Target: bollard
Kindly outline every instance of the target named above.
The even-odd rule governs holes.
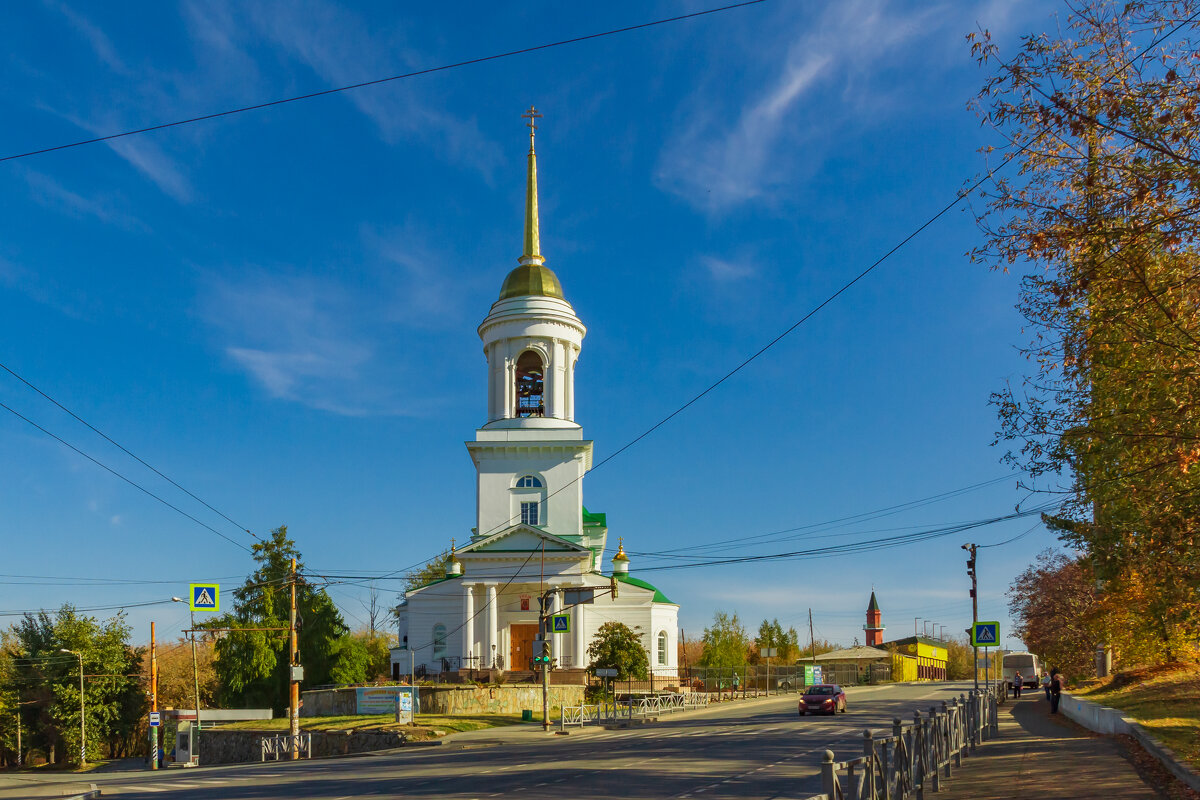
[[[835,755],[832,750],[826,750],[821,765],[821,771],[823,791],[828,798],[835,798],[839,797],[838,786],[836,777],[834,761]]]
[[[863,749],[863,753],[865,760],[864,793],[862,796],[869,798],[876,796],[875,783],[876,761],[871,731],[870,729],[864,729],[863,734],[864,740]]]

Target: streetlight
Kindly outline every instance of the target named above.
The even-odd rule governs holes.
[[[81,652],[73,651],[62,647],[59,652],[75,655],[79,660],[80,679],[81,729],[80,762],[81,767],[86,765],[86,739],[85,716],[84,675],[82,657]]]
[[[193,755],[198,753],[198,734],[201,729],[200,714],[200,700],[198,680],[198,673],[195,632],[194,610],[190,610],[191,629],[190,633],[193,670],[196,723],[196,727],[192,737],[191,749],[190,751]],[[172,596],[172,602],[185,602],[182,598]]]

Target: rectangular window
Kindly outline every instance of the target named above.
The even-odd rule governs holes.
[[[538,510],[539,502],[521,502],[521,520],[522,524],[534,526],[539,525]]]

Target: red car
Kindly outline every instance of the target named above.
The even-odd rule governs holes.
[[[846,694],[840,686],[831,684],[816,684],[806,688],[798,704],[799,715],[803,716],[807,713],[816,713],[835,714],[839,711],[846,712]]]

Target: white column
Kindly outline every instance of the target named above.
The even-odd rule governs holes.
[[[574,608],[574,618],[572,622],[574,643],[574,655],[573,667],[578,668],[585,668],[588,664],[588,658],[586,652],[586,642],[584,628],[585,605],[581,604]]]
[[[493,666],[494,658],[502,658],[503,654],[499,652],[500,644],[498,628],[498,601],[496,585],[488,585],[487,594],[488,612],[487,610],[488,650],[483,654],[489,668]]]
[[[474,645],[474,617],[475,613],[473,585],[464,585],[464,621],[462,654],[463,658],[462,668],[470,667],[469,657],[473,655]]]

